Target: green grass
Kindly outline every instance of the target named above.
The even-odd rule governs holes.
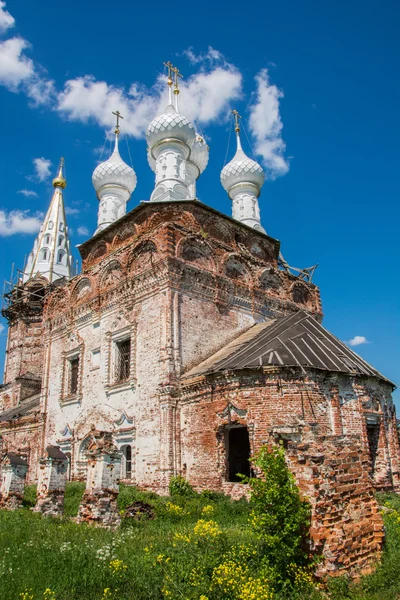
[[[44,518],[28,509],[34,498],[34,489],[26,492],[26,508],[14,512],[0,511],[0,600],[38,600],[43,598],[61,600],[159,600],[163,598],[199,600],[202,594],[211,600],[231,600],[232,595],[218,591],[205,593],[214,565],[219,564],[232,546],[249,545],[259,552],[259,545],[248,524],[250,507],[244,500],[236,502],[221,495],[208,497],[204,494],[187,497],[168,498],[122,486],[119,498],[119,507],[122,512],[133,502],[139,500],[152,504],[155,514],[155,519],[126,522],[115,531],[76,524],[68,518],[58,519]],[[385,516],[387,531],[387,542],[382,562],[375,573],[351,586],[344,578],[334,582],[329,593],[331,600],[394,600],[400,597],[400,517],[397,512],[388,512]],[[66,513],[71,516],[76,514],[84,485],[75,482],[68,485],[65,501]],[[193,530],[199,519],[212,519],[223,533],[214,538],[194,538]],[[325,597],[320,592],[309,589],[278,600],[321,600]],[[388,495],[379,499],[400,511],[400,496]],[[188,543],[176,540],[175,533],[188,535],[192,541]],[[188,573],[199,568],[192,585],[188,583]],[[212,506],[212,514],[205,516],[202,511],[205,505]],[[123,561],[110,569],[110,562],[115,559]],[[53,596],[44,594],[46,587],[54,592]],[[110,592],[104,593],[105,588],[110,588]],[[172,592],[165,597],[165,590]],[[20,595],[29,590],[25,596]]]

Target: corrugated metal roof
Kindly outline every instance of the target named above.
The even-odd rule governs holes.
[[[327,371],[370,376],[392,383],[342,342],[329,332],[310,315],[303,310],[291,315],[255,325],[248,330],[218,352],[182,376],[183,380],[204,374],[226,370],[251,369],[267,366],[278,366],[307,368],[314,368]]]

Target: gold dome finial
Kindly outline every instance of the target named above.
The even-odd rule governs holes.
[[[64,159],[63,156],[60,160],[59,170],[57,176],[53,179],[52,184],[54,188],[59,187],[63,189],[65,189],[67,185],[66,179],[64,178],[63,173]]]

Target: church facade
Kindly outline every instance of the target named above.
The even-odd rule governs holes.
[[[119,156],[117,123],[114,153],[92,175],[99,202],[98,227],[93,237],[78,247],[82,258],[81,273],[73,275],[62,195],[66,184],[61,165],[50,207],[19,284],[9,293],[5,314],[9,324],[4,382],[0,389],[0,441],[2,453],[16,452],[27,460],[29,482],[37,479],[38,460],[48,445],[58,446],[69,458],[69,478],[84,480],[87,467],[86,451],[96,432],[110,432],[123,457],[121,478],[130,483],[165,494],[171,476],[182,475],[198,489],[220,490],[239,498],[245,491],[236,474],[258,475],[250,470],[249,459],[262,445],[283,441],[292,472],[313,506],[313,538],[337,570],[365,567],[381,547],[383,532],[373,489],[400,491],[400,449],[392,398],[393,384],[324,328],[319,290],[303,272],[293,274],[280,259],[280,243],[267,235],[261,224],[258,197],[265,178],[260,166],[244,154],[240,144],[239,121],[236,117],[237,153],[221,173],[221,181],[233,202],[232,219],[196,200],[196,181],[208,163],[208,147],[189,120],[179,112],[178,94],[172,95],[173,79],[170,71],[168,107],[150,123],[147,134],[149,164],[155,173],[155,187],[150,198],[127,213],[125,206],[136,186],[136,174]],[[343,536],[343,523],[353,523],[345,537],[355,543],[344,559],[335,541]]]

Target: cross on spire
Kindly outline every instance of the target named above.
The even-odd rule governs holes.
[[[115,111],[117,112],[112,112],[112,114],[116,116],[117,120],[116,124],[115,133],[117,135],[119,135],[120,131],[119,124],[119,119],[122,119],[125,118],[121,115],[119,110]]]
[[[179,78],[183,78],[183,75],[180,73],[178,68],[176,67],[172,67],[171,69],[174,74],[174,94],[179,94]]]
[[[235,124],[235,130],[238,134],[240,132],[240,128],[239,121],[242,117],[241,117],[236,109],[235,109],[231,111],[234,116]]]
[[[173,82],[172,77],[172,73],[174,69],[173,64],[169,61],[163,63],[166,68],[167,66],[168,72],[168,85],[171,86],[172,86]]]

